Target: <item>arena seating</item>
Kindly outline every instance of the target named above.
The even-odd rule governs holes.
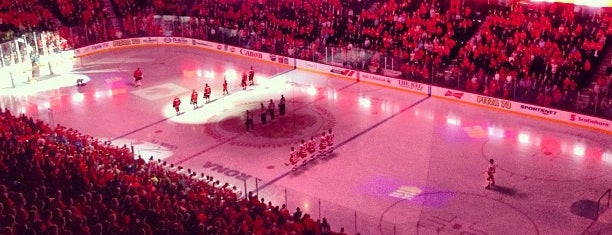
[[[346,53],[363,49],[370,55],[342,61],[341,66],[378,72],[384,58],[393,58],[394,67],[402,72],[403,78],[428,83],[433,74],[447,69],[453,82],[433,81],[438,85],[448,86],[475,93],[612,118],[612,91],[610,74],[594,77],[592,72],[601,62],[612,34],[612,15],[609,9],[594,10],[566,4],[524,4],[516,1],[508,6],[491,6],[478,17],[475,9],[459,0],[431,1],[420,0],[402,1],[363,0],[359,1],[320,0],[306,1],[231,1],[182,0],[160,1],[111,0],[112,10],[104,7],[102,1],[86,0],[24,0],[0,2],[0,24],[5,40],[31,30],[57,30],[59,35],[68,40],[68,45],[57,46],[64,49],[125,37],[146,36],[164,36],[162,27],[172,27],[171,35],[206,39],[319,62],[325,60],[325,47],[335,47]],[[314,222],[309,215],[292,216],[288,208],[276,206],[254,196],[240,197],[237,190],[206,175],[154,160],[134,159],[128,148],[118,148],[62,126],[53,127],[25,116],[15,116],[6,110],[0,113],[0,213],[2,217],[1,234],[186,234],[245,233],[264,234],[268,232],[318,234],[326,222]],[[171,26],[161,25],[155,15],[190,16],[189,21]],[[121,33],[115,32],[109,17],[111,13],[119,17]],[[588,103],[576,106],[581,94],[587,94]]]
[[[278,234],[321,234],[321,228],[328,226],[326,220],[315,222],[308,214],[296,213],[292,216],[287,208],[275,206],[251,194],[246,199],[237,195],[236,190],[202,173],[198,173],[159,161],[151,160],[147,162],[139,157],[135,159],[127,146],[115,147],[74,130],[61,126],[51,127],[45,123],[23,115],[15,116],[8,110],[0,111],[0,198],[1,234],[267,234],[270,230]]]

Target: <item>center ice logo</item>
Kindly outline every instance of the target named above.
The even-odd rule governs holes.
[[[211,117],[207,122],[212,124],[205,126],[204,132],[218,141],[222,141],[240,135],[232,140],[227,144],[237,146],[259,148],[271,148],[288,146],[294,144],[302,139],[308,139],[312,136],[319,136],[322,131],[332,128],[336,125],[336,117],[324,107],[313,105],[308,105],[300,101],[296,101],[290,105],[297,108],[293,110],[289,109],[286,115],[276,117],[274,121],[267,120],[267,124],[262,125],[260,121],[260,115],[259,102],[249,102],[240,104],[228,111],[224,111],[222,115]],[[245,123],[244,112],[248,109],[254,112],[254,116],[255,130],[247,134],[245,130]]]

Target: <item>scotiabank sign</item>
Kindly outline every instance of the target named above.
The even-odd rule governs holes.
[[[520,109],[539,113],[547,116],[549,115],[553,116],[557,114],[557,111],[555,110],[543,108],[542,107],[532,106],[521,104],[520,107]]]
[[[587,123],[592,125],[604,127],[610,127],[610,123],[608,121],[604,120],[599,120],[594,118],[581,116],[576,114],[571,114],[570,117],[570,121],[583,123]]]
[[[245,49],[240,49],[240,54],[246,56],[259,59],[263,59],[263,54],[260,52],[253,51]]]

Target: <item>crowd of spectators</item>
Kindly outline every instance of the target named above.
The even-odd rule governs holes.
[[[606,40],[612,33],[610,10],[597,10],[566,4],[521,4],[517,2],[507,7],[500,7],[491,10],[478,33],[461,49],[455,67],[455,72],[463,74],[464,78],[459,88],[471,92],[507,99],[513,99],[543,106],[568,110],[593,109],[597,105],[603,105],[605,100],[598,104],[595,97],[584,107],[576,107],[579,91],[591,85],[595,79],[591,79],[594,68],[601,61]],[[605,110],[596,113],[609,117],[609,107],[602,106]],[[584,110],[595,115],[595,111]],[[600,81],[603,86],[606,81]]]
[[[545,3],[527,4],[519,0],[504,1],[507,5],[489,4],[480,7],[460,0],[390,0],[351,0],[275,1],[271,0],[245,1],[174,0],[170,1],[150,0],[143,1],[127,0],[110,0],[111,7],[104,7],[102,1],[84,0],[48,0],[44,6],[37,0],[27,0],[25,4],[5,3],[0,9],[2,24],[25,28],[49,24],[55,16],[65,25],[80,25],[72,28],[59,27],[60,35],[75,47],[124,37],[147,36],[184,36],[220,42],[272,53],[386,74],[399,74],[402,78],[441,85],[476,93],[573,111],[583,111],[593,115],[609,116],[610,96],[599,91],[607,91],[608,77],[592,79],[593,71],[600,63],[607,37],[612,33],[612,14],[609,8],[591,8],[559,3]],[[577,102],[580,98],[579,92],[593,84],[597,87],[597,95],[592,95],[589,102]],[[23,12],[38,12],[37,17],[15,17]],[[119,27],[110,25],[110,14],[117,18]]]
[[[58,235],[63,234],[144,234],[344,234],[331,232],[326,219],[317,222],[308,214],[304,214],[298,209],[292,213],[284,206],[280,207],[250,194],[246,197],[238,197],[235,189],[219,182],[207,175],[151,159],[147,162],[139,157],[135,160],[128,147],[116,147],[62,126],[53,127],[23,114],[15,116],[8,110],[0,111],[0,234],[25,234],[29,235],[42,234]]]

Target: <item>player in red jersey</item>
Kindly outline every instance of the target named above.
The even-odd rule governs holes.
[[[206,101],[206,103],[209,103],[210,101],[211,90],[210,86],[206,83],[205,85],[204,92],[204,97]]]
[[[307,163],[308,159],[307,160],[308,152],[308,144],[304,141],[306,140],[302,139],[298,149],[299,151],[299,155],[302,160],[302,165],[304,165]]]
[[[489,162],[490,163],[486,171],[485,170],[487,184],[484,188],[489,189],[490,187],[495,185],[495,180],[494,175],[496,171],[496,166],[493,159],[490,159]]]
[[[327,139],[326,132],[323,132],[321,138],[320,136],[319,149],[319,156],[321,157],[325,157],[327,154]]]
[[[299,157],[298,152],[293,148],[295,147],[291,147],[291,149],[289,157],[289,164],[292,165],[292,169],[293,171],[297,170],[299,159]]]
[[[137,70],[135,70],[133,75],[135,82],[135,86],[137,87],[141,86],[142,82],[141,83],[143,76],[142,72],[139,67],[138,69],[137,67]]]
[[[254,70],[252,66],[251,65],[249,72],[248,78],[250,86],[253,86],[254,84]]]
[[[247,76],[246,72],[243,72],[241,85],[244,91],[245,89],[246,91],[247,83]]]
[[[333,153],[334,149],[334,136],[335,138],[334,132],[333,134],[331,127],[328,131],[326,139],[327,143],[327,148],[328,154],[329,154]]]
[[[178,116],[180,113],[180,107],[181,101],[178,96],[175,96],[175,97],[173,101],[173,106],[175,109]]]
[[[223,89],[223,95],[228,94],[229,94],[228,89],[228,84],[226,79],[224,76]]]
[[[198,94],[195,89],[192,91],[190,104],[194,105],[194,109],[197,109],[198,108],[197,99]]]
[[[312,135],[311,138],[309,142],[308,141],[308,146],[309,160],[314,160],[316,157],[316,141]]]

